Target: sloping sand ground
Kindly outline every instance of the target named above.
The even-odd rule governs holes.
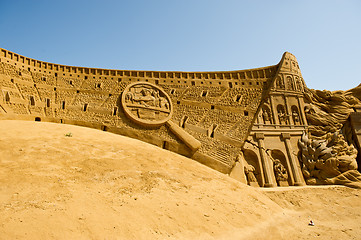
[[[337,186],[263,189],[257,189],[247,186],[196,162],[173,153],[133,139],[93,129],[61,124],[17,121],[0,121],[0,239],[361,239],[361,190]],[[310,219],[315,222],[315,226],[307,226]],[[64,136],[71,132],[72,137]]]

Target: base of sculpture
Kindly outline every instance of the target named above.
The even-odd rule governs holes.
[[[251,182],[248,184],[252,187],[260,187],[258,183],[259,182]]]
[[[265,183],[263,187],[277,187],[275,184],[269,183]]]
[[[283,187],[288,187],[289,185],[287,181],[279,181],[278,184],[278,186]]]

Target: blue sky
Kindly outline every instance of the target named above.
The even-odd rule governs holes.
[[[66,65],[115,69],[140,70],[216,71],[221,70],[238,70],[278,64],[284,51],[292,52],[297,58],[304,78],[309,88],[335,90],[346,90],[357,86],[361,81],[361,0],[323,0],[301,1],[253,0],[127,0],[121,1],[67,0],[57,1],[53,0],[41,1],[0,0],[0,47],[36,59]]]

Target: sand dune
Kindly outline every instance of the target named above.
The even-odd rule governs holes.
[[[247,186],[196,162],[176,154],[133,139],[97,130],[74,126],[49,123],[16,121],[0,121],[0,239],[316,239],[358,239],[361,235],[361,190],[335,186],[294,188],[258,189]],[[307,225],[310,219],[314,220],[316,225],[312,227]],[[64,136],[71,132],[71,137]]]

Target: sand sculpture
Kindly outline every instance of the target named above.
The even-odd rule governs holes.
[[[0,100],[0,119],[16,119],[42,121],[71,124],[95,128],[135,138],[188,157],[252,186],[268,187],[298,185],[317,183],[325,184],[324,178],[317,177],[307,162],[320,160],[306,154],[320,141],[327,141],[331,133],[342,131],[346,148],[336,149],[343,144],[342,140],[332,148],[338,162],[347,162],[347,172],[340,165],[338,177],[351,170],[357,178],[357,162],[355,157],[360,150],[360,137],[357,130],[361,127],[361,114],[358,110],[360,92],[358,88],[345,92],[316,91],[306,88],[296,57],[286,52],[278,64],[267,67],[246,70],[215,72],[139,71],[101,69],[69,66],[40,61],[23,56],[4,49],[0,49],[0,85],[2,96]],[[335,174],[325,179],[335,178]],[[349,146],[354,146],[352,152]]]

